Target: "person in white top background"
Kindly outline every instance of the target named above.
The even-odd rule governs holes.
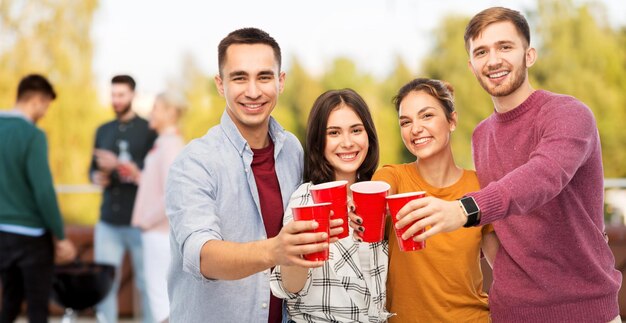
[[[179,121],[187,107],[187,102],[183,96],[175,92],[162,92],[156,97],[153,108],[150,114],[149,123],[150,128],[156,131],[158,136],[153,147],[145,158],[143,172],[133,162],[121,166],[138,186],[138,191],[134,206],[131,225],[142,229],[143,253],[147,292],[154,319],[158,322],[167,322],[169,315],[169,303],[167,291],[167,273],[170,263],[169,224],[165,211],[165,185],[170,166],[180,151],[184,148],[185,142],[179,130]]]

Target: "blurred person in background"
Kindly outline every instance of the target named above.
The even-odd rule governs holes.
[[[108,323],[117,323],[118,313],[117,297],[121,276],[121,266],[125,252],[130,250],[135,283],[141,295],[143,315],[143,322],[149,323],[153,322],[145,285],[141,233],[140,229],[130,225],[133,207],[138,186],[129,177],[119,175],[124,167],[118,159],[131,160],[139,169],[143,168],[145,157],[152,147],[157,134],[150,129],[147,121],[137,115],[132,109],[132,103],[135,93],[135,80],[127,75],[118,75],[112,78],[111,96],[113,109],[117,119],[104,124],[97,129],[93,157],[90,168],[90,180],[103,188],[100,221],[96,224],[94,236],[95,262],[113,265],[117,268],[115,282],[109,294],[97,307],[98,314],[104,316]]]
[[[48,322],[48,301],[52,286],[54,262],[62,263],[72,261],[76,255],[75,247],[64,235],[63,222],[58,205],[48,162],[46,137],[44,132],[34,125],[47,113],[50,103],[57,97],[53,87],[45,77],[34,73],[23,78],[18,85],[17,98],[14,109],[0,113],[0,277],[2,284],[2,304],[0,308],[0,323],[14,322],[21,310],[22,301],[26,299],[28,320],[32,323]]]
[[[170,262],[169,224],[165,211],[165,185],[169,169],[175,158],[184,147],[184,140],[179,131],[179,121],[187,107],[187,102],[183,96],[175,92],[165,92],[157,95],[149,120],[149,127],[156,131],[158,135],[153,147],[145,158],[143,171],[139,169],[136,164],[131,162],[123,168],[123,176],[128,176],[138,185],[138,189],[132,216],[132,225],[141,229],[144,255],[144,270],[147,290],[154,319],[158,322],[166,322],[169,316],[169,303],[167,291],[167,274]]]

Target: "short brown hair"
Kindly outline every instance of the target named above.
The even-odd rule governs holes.
[[[127,75],[117,75],[112,78],[111,83],[112,84],[124,84],[128,85],[131,90],[134,91],[136,86],[136,82],[135,81],[131,76]]]
[[[400,105],[403,99],[410,93],[414,91],[417,92],[422,91],[430,95],[438,100],[442,106],[448,122],[452,121],[452,113],[455,111],[454,98],[453,94],[454,90],[450,84],[444,81],[434,79],[422,78],[418,78],[411,81],[400,88],[397,94],[392,100],[398,113],[399,111]]]
[[[377,135],[373,120],[367,104],[360,95],[351,89],[344,89],[340,90],[331,90],[324,93],[317,98],[310,112],[307,125],[304,152],[304,158],[303,181],[317,184],[335,180],[335,172],[333,168],[324,156],[324,152],[326,144],[326,135],[328,120],[331,113],[340,106],[345,106],[353,110],[361,120],[368,136],[368,142],[369,146],[367,154],[363,162],[357,170],[357,181],[363,181],[370,180],[378,166],[379,156],[379,149]]]
[[[51,83],[44,76],[37,74],[29,74],[21,79],[18,85],[17,96],[17,101],[23,101],[27,100],[34,95],[37,94],[45,96],[52,100],[56,99],[56,93]]]
[[[530,29],[527,21],[523,15],[519,12],[514,10],[502,7],[493,7],[484,10],[475,15],[468,24],[465,31],[464,38],[466,51],[469,51],[469,44],[470,40],[476,39],[484,30],[488,26],[494,23],[503,22],[510,22],[513,24],[520,35],[526,41],[525,46],[530,46]]]
[[[223,39],[222,39],[218,46],[218,66],[220,75],[222,75],[222,70],[226,60],[226,53],[229,46],[236,44],[264,44],[269,46],[273,49],[275,58],[278,64],[279,71],[281,67],[281,50],[275,39],[273,38],[266,32],[257,28],[241,28],[230,33]]]

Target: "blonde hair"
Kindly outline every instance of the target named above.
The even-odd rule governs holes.
[[[166,91],[160,93],[156,96],[155,100],[161,100],[166,106],[170,108],[174,108],[177,112],[177,113],[180,118],[188,108],[188,103],[184,95],[179,92],[175,91]]]

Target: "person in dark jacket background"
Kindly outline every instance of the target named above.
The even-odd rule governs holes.
[[[97,307],[98,315],[104,317],[108,323],[117,323],[117,295],[120,283],[120,269],[124,254],[128,250],[131,255],[135,283],[141,295],[143,318],[143,322],[149,323],[153,322],[145,285],[143,270],[143,254],[140,229],[131,226],[131,219],[137,188],[136,184],[129,178],[123,177],[123,162],[133,161],[141,170],[146,155],[152,147],[157,135],[150,129],[146,120],[136,115],[132,108],[132,102],[135,92],[135,80],[127,75],[118,75],[112,78],[111,96],[113,109],[117,119],[104,124],[97,129],[93,157],[90,169],[90,180],[103,188],[103,195],[100,220],[95,226],[94,241],[96,262],[110,264],[116,266],[117,270],[115,283],[109,294]]]

